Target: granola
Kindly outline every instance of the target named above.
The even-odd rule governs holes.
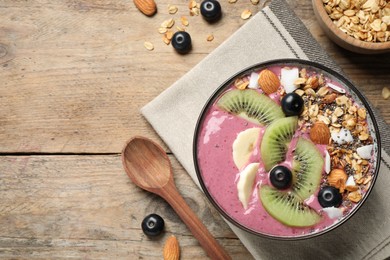
[[[325,10],[336,26],[345,33],[357,39],[368,42],[385,42],[390,41],[390,2],[385,0],[323,0]]]

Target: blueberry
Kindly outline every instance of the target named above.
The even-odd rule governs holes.
[[[216,21],[220,18],[222,13],[221,10],[221,6],[219,2],[215,0],[205,0],[201,3],[200,7],[200,11],[205,20],[212,22]]]
[[[342,196],[337,188],[330,186],[325,186],[319,191],[318,196],[318,200],[321,206],[325,208],[326,207],[338,207],[341,205],[342,201]]]
[[[187,53],[191,48],[191,37],[188,32],[182,31],[177,31],[173,36],[171,42],[176,51],[180,53]]]
[[[292,174],[290,170],[287,167],[280,165],[273,167],[270,172],[270,179],[271,183],[275,188],[280,189],[284,189],[288,188],[291,184],[292,180]]]
[[[281,106],[283,111],[286,116],[295,116],[299,115],[303,112],[304,106],[304,102],[301,96],[293,92],[293,93],[286,94],[282,99],[281,102]]]
[[[150,214],[144,218],[141,225],[142,229],[144,233],[145,234],[150,237],[155,237],[161,234],[161,233],[164,229],[164,225],[165,225],[164,221],[162,217],[156,214]]]

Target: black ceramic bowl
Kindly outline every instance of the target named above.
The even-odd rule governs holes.
[[[193,158],[198,179],[208,199],[222,215],[226,219],[240,228],[256,235],[281,240],[294,240],[312,238],[326,233],[333,230],[347,221],[357,212],[367,199],[373,187],[378,175],[380,162],[380,139],[378,127],[373,113],[365,98],[353,84],[340,74],[320,64],[304,60],[290,59],[280,59],[257,64],[249,67],[235,74],[220,86],[216,86],[216,90],[209,99],[201,112],[196,126],[193,143]],[[372,139],[373,148],[371,153],[370,166],[370,172],[372,178],[368,186],[359,186],[359,189],[363,187],[365,191],[362,198],[356,203],[350,203],[351,206],[347,214],[345,214],[334,223],[318,228],[314,226],[310,228],[293,228],[287,227],[290,231],[285,234],[281,231],[276,231],[276,229],[282,230],[286,226],[268,215],[268,218],[272,218],[271,224],[266,229],[260,228],[255,217],[258,217],[258,223],[265,221],[259,216],[251,216],[251,213],[242,209],[233,205],[242,205],[237,197],[237,182],[240,170],[238,168],[234,169],[234,165],[231,153],[232,137],[221,141],[222,145],[206,146],[201,147],[205,141],[204,128],[210,111],[213,105],[225,91],[232,87],[236,79],[251,75],[252,72],[258,72],[266,68],[278,67],[276,66],[305,68],[309,71],[314,71],[320,73],[333,82],[336,82],[346,90],[345,94],[353,100],[358,107],[364,107],[366,110],[366,117],[369,133]],[[215,129],[207,130],[210,138],[224,138],[223,134],[218,131],[218,122]],[[258,190],[251,193],[251,202],[250,206],[256,208],[256,203],[260,204],[262,203],[257,194]],[[211,169],[211,164],[215,166],[228,167],[226,173]],[[222,158],[218,157],[218,149],[225,149],[230,150],[227,152],[221,152]],[[208,155],[201,154],[206,149],[214,150],[214,147],[216,152],[212,151],[207,151]],[[215,188],[210,189],[208,183],[213,183]],[[223,111],[228,116],[234,117],[235,116]],[[220,196],[214,191],[220,190]],[[278,222],[273,230],[273,223]],[[253,189],[258,189],[255,183]],[[198,158],[202,156],[202,163]],[[344,169],[353,167],[350,165]],[[280,95],[283,96],[283,90]],[[235,177],[231,177],[232,173]],[[347,196],[346,192],[343,196]],[[255,208],[252,212],[256,212]]]

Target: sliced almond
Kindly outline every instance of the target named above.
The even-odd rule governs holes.
[[[328,104],[332,103],[337,97],[338,96],[334,93],[326,95],[323,99],[323,103]]]

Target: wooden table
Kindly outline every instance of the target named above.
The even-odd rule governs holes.
[[[209,25],[199,16],[190,17],[187,1],[158,0],[158,14],[151,18],[142,15],[129,0],[66,0],[42,0],[36,1],[2,0],[0,4],[0,235],[0,258],[49,259],[75,258],[98,259],[162,259],[162,250],[165,239],[172,233],[179,238],[183,259],[208,259],[201,247],[170,207],[159,197],[146,193],[132,184],[122,169],[120,153],[125,141],[134,135],[143,135],[163,144],[156,133],[140,114],[140,109],[203,59],[245,22],[239,16],[246,7],[255,13],[266,4],[263,0],[255,6],[248,0],[230,4],[226,1],[220,1],[225,14],[221,23]],[[390,55],[366,56],[350,53],[334,45],[323,33],[314,18],[310,0],[288,0],[290,4],[319,42],[355,82],[390,124],[390,101],[382,98],[381,91],[384,86],[390,87]],[[175,181],[184,198],[200,217],[212,233],[235,259],[251,259],[249,253],[208,202],[164,144],[173,164]],[[187,55],[178,55],[162,41],[157,29],[164,20],[174,17],[178,21],[181,15],[186,15],[190,23],[187,30],[193,37],[193,51]],[[139,225],[146,215],[154,212],[160,214],[166,220],[166,231],[163,237],[151,241],[142,232]],[[168,4],[176,4],[180,10],[174,15],[168,14]],[[151,41],[156,48],[148,52],[143,45],[144,41]],[[210,42],[205,40],[211,33],[216,38]]]

